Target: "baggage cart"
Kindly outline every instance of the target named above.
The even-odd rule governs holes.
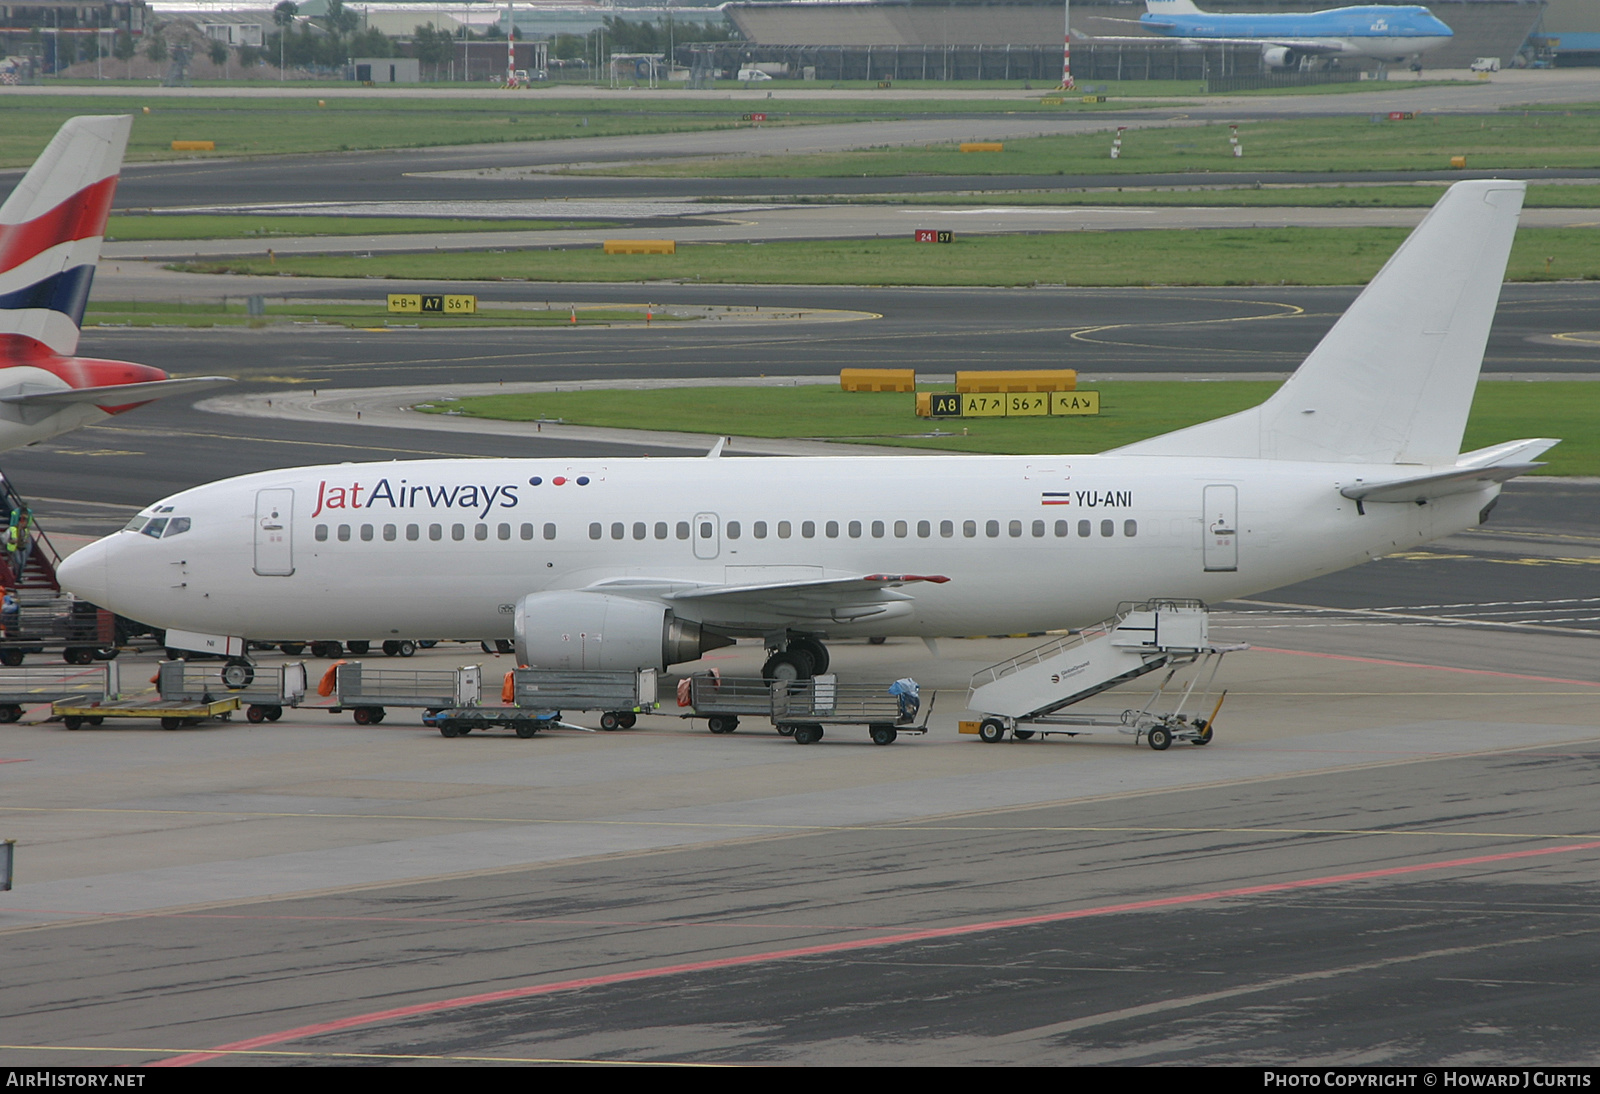
[[[385,718],[387,707],[406,707],[439,710],[480,706],[481,699],[481,667],[474,665],[448,670],[367,668],[358,660],[337,665],[335,684],[338,705],[326,709],[335,714],[349,708],[355,722],[362,725],[378,724]]]
[[[840,684],[832,674],[773,687],[771,693],[771,718],[781,733],[789,727],[796,744],[810,744],[822,739],[826,725],[866,725],[874,745],[890,745],[903,733],[924,734],[935,696],[930,695],[920,725],[914,720],[921,704],[914,681],[898,681],[893,684]]]
[[[120,667],[116,662],[109,661],[87,666],[0,667],[0,723],[14,723],[22,717],[24,706],[71,700],[86,704],[117,698],[120,692]]]
[[[687,677],[680,681],[679,705],[691,708],[681,718],[705,718],[708,730],[714,734],[731,734],[738,729],[742,715],[770,718],[773,708],[772,691],[775,683],[760,677],[725,677],[704,673]],[[786,727],[779,727],[782,734]]]
[[[174,660],[161,663],[158,668],[157,685],[161,699],[168,701],[205,701],[228,696],[238,699],[250,722],[277,721],[285,708],[298,706],[306,694],[306,670],[303,662],[292,662],[279,666],[249,666],[245,676],[238,676],[241,665]],[[232,681],[247,677],[248,683],[236,687]]]
[[[522,710],[560,713],[564,711],[601,711],[601,729],[609,730],[634,728],[639,713],[649,713],[657,708],[657,670],[619,671],[560,670],[520,668],[512,671],[514,690],[511,702]]]

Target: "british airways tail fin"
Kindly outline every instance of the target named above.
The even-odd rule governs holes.
[[[44,352],[68,357],[74,353],[132,120],[129,115],[76,117],[66,122],[0,208],[0,345],[24,356]]]
[[[1523,182],[1475,179],[1454,184],[1283,386],[1261,406],[1114,450],[1126,454],[1241,457],[1286,460],[1455,466],[1524,196]]]

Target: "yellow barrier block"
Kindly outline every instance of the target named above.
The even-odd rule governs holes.
[[[1057,392],[1052,395],[1050,414],[1059,416],[1080,415],[1098,415],[1100,411],[1100,393],[1096,391],[1072,391],[1068,392]]]
[[[1450,158],[1450,167],[1456,169],[1464,169],[1466,166],[1466,157],[1463,155],[1457,155]]]
[[[990,371],[958,371],[956,375],[956,388],[958,392],[985,392],[1008,393],[1070,391],[1076,388],[1076,370],[994,370]]]
[[[608,254],[675,254],[676,245],[674,240],[606,240],[603,244],[603,253]]]
[[[988,152],[1002,152],[1004,147],[1003,142],[964,142],[959,145],[960,152],[965,153]]]
[[[911,369],[840,369],[841,390],[846,391],[889,392],[915,392],[915,371]]]
[[[215,151],[215,144],[214,140],[172,140],[171,145],[171,151]]]
[[[927,392],[916,393],[916,416],[926,418],[932,417],[932,403],[933,393]]]
[[[1103,95],[1087,95],[1082,97],[1081,102],[1088,104],[1104,103],[1108,99]]]

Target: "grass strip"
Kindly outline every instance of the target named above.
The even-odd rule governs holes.
[[[1228,124],[1216,123],[1133,129],[1124,134],[1119,159],[1110,159],[1111,136],[1101,133],[1005,140],[1003,152],[961,153],[956,143],[814,154],[682,159],[579,169],[575,173],[654,177],[798,178],[927,175],[1050,175],[1198,172],[1349,172],[1449,169],[1453,157],[1464,156],[1468,171],[1552,167],[1577,168],[1600,167],[1600,113],[1539,113],[1482,116],[1429,114],[1392,122],[1386,114],[1241,123],[1237,129],[1244,157],[1233,157]]]
[[[1018,454],[1098,452],[1248,408],[1266,399],[1279,385],[1260,381],[1189,382],[1178,380],[1088,384],[1101,393],[1100,416],[1045,418],[931,420],[916,418],[911,394],[843,392],[831,385],[590,391],[486,396],[430,403],[419,410],[511,421],[553,420],[595,426],[773,438],[799,437],[934,449],[953,452]],[[1525,437],[1562,436],[1565,441],[1549,453],[1543,475],[1600,475],[1600,383],[1579,381],[1523,382],[1480,382],[1463,444],[1464,451]],[[928,436],[937,429],[954,435]]]
[[[807,195],[784,198],[786,202],[801,204],[882,204],[928,206],[1051,206],[1306,208],[1427,208],[1436,203],[1450,184],[1446,183],[1392,185],[1336,185],[1202,186],[1153,189],[1144,188],[1029,191],[975,191],[947,193],[821,197]],[[1542,184],[1531,181],[1524,204],[1528,208],[1600,208],[1600,185],[1574,184]]]
[[[1074,286],[1324,284],[1362,284],[1373,276],[1409,232],[1402,228],[1265,228],[1250,229],[1090,231],[959,237],[951,244],[918,244],[907,238],[892,239],[681,245],[674,255],[605,255],[598,248],[406,255],[282,257],[274,265],[264,258],[203,260],[176,264],[171,268],[189,272],[449,280],[497,280],[509,277],[542,282],[620,282],[667,280],[711,283],[948,286],[1007,286],[1061,284]],[[1521,281],[1600,278],[1600,253],[1594,228],[1519,230],[1506,279]],[[913,225],[894,224],[895,231],[910,235]]]

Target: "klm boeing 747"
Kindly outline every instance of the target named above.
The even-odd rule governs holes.
[[[1425,7],[1376,5],[1343,7],[1310,13],[1247,13],[1225,14],[1201,11],[1192,0],[1146,0],[1147,11],[1138,22],[1154,35],[1196,44],[1261,45],[1265,63],[1275,68],[1294,68],[1311,59],[1366,58],[1387,62],[1402,62],[1451,41],[1454,32]],[[1097,37],[1095,41],[1148,41]]]

